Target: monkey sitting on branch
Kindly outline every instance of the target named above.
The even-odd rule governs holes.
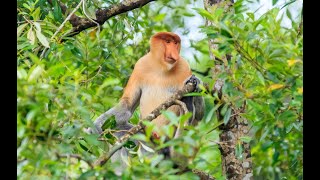
[[[171,32],[159,32],[152,36],[150,40],[150,52],[149,52],[137,61],[119,103],[96,119],[94,123],[95,127],[94,129],[89,128],[86,132],[102,134],[102,126],[108,117],[115,115],[116,124],[116,128],[120,130],[129,130],[134,127],[128,121],[139,104],[140,108],[140,119],[145,120],[151,112],[177,92],[177,91],[182,89],[188,82],[192,82],[196,84],[196,91],[198,91],[198,85],[201,81],[193,75],[188,63],[180,56],[181,40],[179,36]],[[181,99],[188,111],[192,113],[192,117],[187,121],[188,125],[195,125],[204,117],[204,100],[202,96],[187,96],[181,98]],[[169,120],[162,115],[160,115],[151,121],[159,128],[169,123]],[[168,110],[173,112],[178,116],[186,113],[182,105],[175,105],[169,106]],[[175,138],[180,137],[182,127],[176,127]],[[126,134],[126,132],[120,131],[114,134],[119,138]],[[162,135],[157,132],[153,132],[152,136],[157,139]],[[171,149],[168,156],[173,156],[174,151]]]

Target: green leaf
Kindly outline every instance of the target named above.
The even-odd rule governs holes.
[[[40,7],[39,7],[35,9],[31,15],[33,18],[33,20],[39,20],[40,18]]]
[[[98,135],[96,134],[88,134],[90,135],[85,135],[84,138],[87,143],[91,145],[98,146],[100,143],[97,138],[98,138]]]
[[[131,163],[130,158],[127,153],[122,153],[122,151],[120,151],[120,155],[121,159],[127,166],[131,167]]]
[[[43,67],[39,65],[37,65],[31,72],[28,79],[28,82],[34,81],[40,76],[43,71]]]
[[[261,111],[262,110],[262,106],[259,104],[249,99],[247,101],[248,105],[257,111]]]
[[[88,151],[88,148],[86,146],[79,142],[80,147],[85,151]]]
[[[217,50],[212,48],[211,51],[215,57],[220,58],[218,59],[222,59],[222,57],[221,53]]]
[[[265,138],[269,133],[270,129],[266,127],[265,126],[264,131],[259,140],[260,141],[264,140]]]
[[[81,176],[77,179],[81,180],[85,180],[89,178],[89,179],[93,178],[94,180],[95,174],[95,170],[89,170],[81,174]]]
[[[252,137],[248,136],[244,136],[240,137],[240,140],[244,142],[249,143],[252,139]]]
[[[242,160],[243,158],[243,154],[242,156],[243,150],[243,148],[241,143],[238,143],[235,150],[235,154],[237,158],[238,159]]]
[[[139,146],[137,152],[138,158],[141,164],[142,162],[143,164],[144,160],[143,155],[141,151],[141,146]]]
[[[36,28],[36,32],[37,31],[41,32],[41,27],[39,23],[38,22],[34,22],[33,24]]]
[[[35,36],[33,31],[32,28],[30,28],[27,34],[27,37],[32,45],[34,45],[35,41]]]
[[[257,71],[256,73],[260,84],[264,86],[265,86],[265,80],[261,72]]]
[[[155,151],[141,142],[139,142],[144,149],[149,152],[154,153]]]
[[[250,12],[246,13],[248,16],[249,17],[253,20],[254,20],[254,13],[251,13]]]
[[[205,9],[199,8],[191,8],[197,11],[200,15],[208,19],[209,20],[213,21],[214,19],[212,15],[207,11]]]
[[[131,139],[142,141],[148,141],[148,140],[144,134],[136,134],[132,136]]]
[[[164,156],[161,154],[157,156],[155,157],[157,158],[153,158],[151,162],[151,168],[153,168],[163,160]]]
[[[229,122],[231,114],[231,108],[229,107],[224,117],[224,123],[225,125]]]
[[[41,63],[40,59],[39,58],[39,57],[32,53],[28,53],[28,55],[32,61],[36,64],[40,65]]]
[[[187,12],[183,12],[182,15],[189,17],[194,17],[195,15],[193,13]]]
[[[225,116],[225,114],[228,108],[229,107],[227,103],[226,102],[220,111],[221,115],[224,116]]]
[[[164,116],[165,117],[172,122],[173,122],[173,124],[177,125],[179,120],[179,119],[176,115],[176,114],[171,111],[167,110],[166,111],[162,111],[162,113]]]
[[[48,48],[50,48],[49,43],[46,38],[41,32],[37,30],[36,33],[38,39],[42,45]]]
[[[120,83],[119,79],[115,78],[107,78],[107,80],[106,78],[101,86],[100,85],[97,91],[97,94],[100,94],[103,89],[108,86],[118,84]]]
[[[156,15],[153,19],[155,21],[159,22],[163,21],[164,17],[165,19],[166,14],[160,14]]]
[[[28,114],[26,116],[26,120],[28,125],[30,125],[31,121],[32,121],[39,111],[39,109],[37,108],[35,109],[34,109],[28,112]]]
[[[60,6],[61,5],[59,5],[57,0],[54,0],[54,7],[53,12],[54,20],[59,22],[62,23],[63,21],[62,12]]]
[[[293,21],[291,13],[288,8],[286,11],[286,13],[287,17],[292,21]]]
[[[214,106],[215,107],[211,109],[206,117],[205,122],[207,123],[211,120],[214,113],[222,104],[218,104]]]
[[[289,125],[285,127],[286,131],[286,133],[288,133],[292,130],[293,126],[293,123],[290,123]]]
[[[102,128],[102,130],[108,129],[112,129],[112,128],[116,127],[116,121],[114,116],[111,116],[111,117],[107,119],[104,123],[101,128]]]
[[[26,79],[27,78],[27,74],[26,70],[22,68],[18,68],[17,73],[17,78],[20,79]]]
[[[187,172],[185,173],[184,173],[176,179],[178,180],[183,179],[194,180],[198,180],[199,178],[197,175],[191,172]]]
[[[28,24],[29,23],[25,23],[23,24],[19,26],[18,25],[17,32],[17,37],[20,37],[20,35]]]
[[[274,6],[278,1],[279,0],[272,0],[272,6]]]

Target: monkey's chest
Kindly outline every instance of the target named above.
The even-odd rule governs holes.
[[[140,100],[140,110],[142,118],[144,118],[152,111],[156,108],[162,103],[169,99],[178,89],[178,87],[172,86],[163,87],[157,86],[150,86],[148,87],[144,87],[142,88],[142,92]]]

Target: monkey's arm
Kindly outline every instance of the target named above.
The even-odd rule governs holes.
[[[113,115],[115,115],[117,129],[122,130],[128,130],[133,127],[128,121],[139,104],[141,95],[141,89],[139,81],[139,78],[137,77],[137,73],[134,71],[131,76],[126,87],[125,86],[124,92],[121,98],[119,103],[114,107],[116,109],[113,111]],[[119,137],[123,136],[126,132],[119,132],[115,134]]]
[[[135,72],[133,72],[130,78],[122,96],[119,102],[119,103],[97,118],[94,123],[95,127],[95,131],[90,128],[86,130],[86,132],[91,133],[95,132],[96,133],[102,133],[102,127],[105,122],[110,116],[114,115],[115,117],[117,129],[123,130],[127,130],[131,128],[133,126],[132,125],[128,123],[128,121],[132,115],[132,114],[136,108],[138,106],[141,94],[141,90],[138,79]],[[120,132],[122,133],[115,133],[118,137],[122,136],[125,132]]]

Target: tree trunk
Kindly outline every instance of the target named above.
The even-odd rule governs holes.
[[[253,179],[252,163],[250,147],[249,143],[242,142],[240,138],[248,133],[248,121],[238,114],[245,110],[245,103],[242,108],[236,108],[231,106],[232,111],[231,112],[232,116],[226,125],[222,125],[218,128],[221,130],[220,137],[220,148],[222,160],[222,169],[223,173],[227,178],[229,180],[241,180],[239,179],[248,180]],[[218,45],[216,44],[214,39],[209,39],[209,50],[211,59],[214,61],[214,67],[212,70],[212,78],[216,80],[213,88],[215,92],[218,92],[219,97],[222,97],[222,88],[224,84],[224,80],[219,78],[219,74],[223,71],[228,71],[227,63],[223,63],[231,59],[228,55],[220,59],[216,58],[212,53],[211,49],[218,49]],[[204,5],[206,10],[211,13],[218,7],[223,8],[225,13],[233,13],[233,0],[204,0]],[[206,26],[210,27],[213,23],[206,19]],[[220,114],[220,110],[218,108],[217,113],[219,120],[223,119]]]

